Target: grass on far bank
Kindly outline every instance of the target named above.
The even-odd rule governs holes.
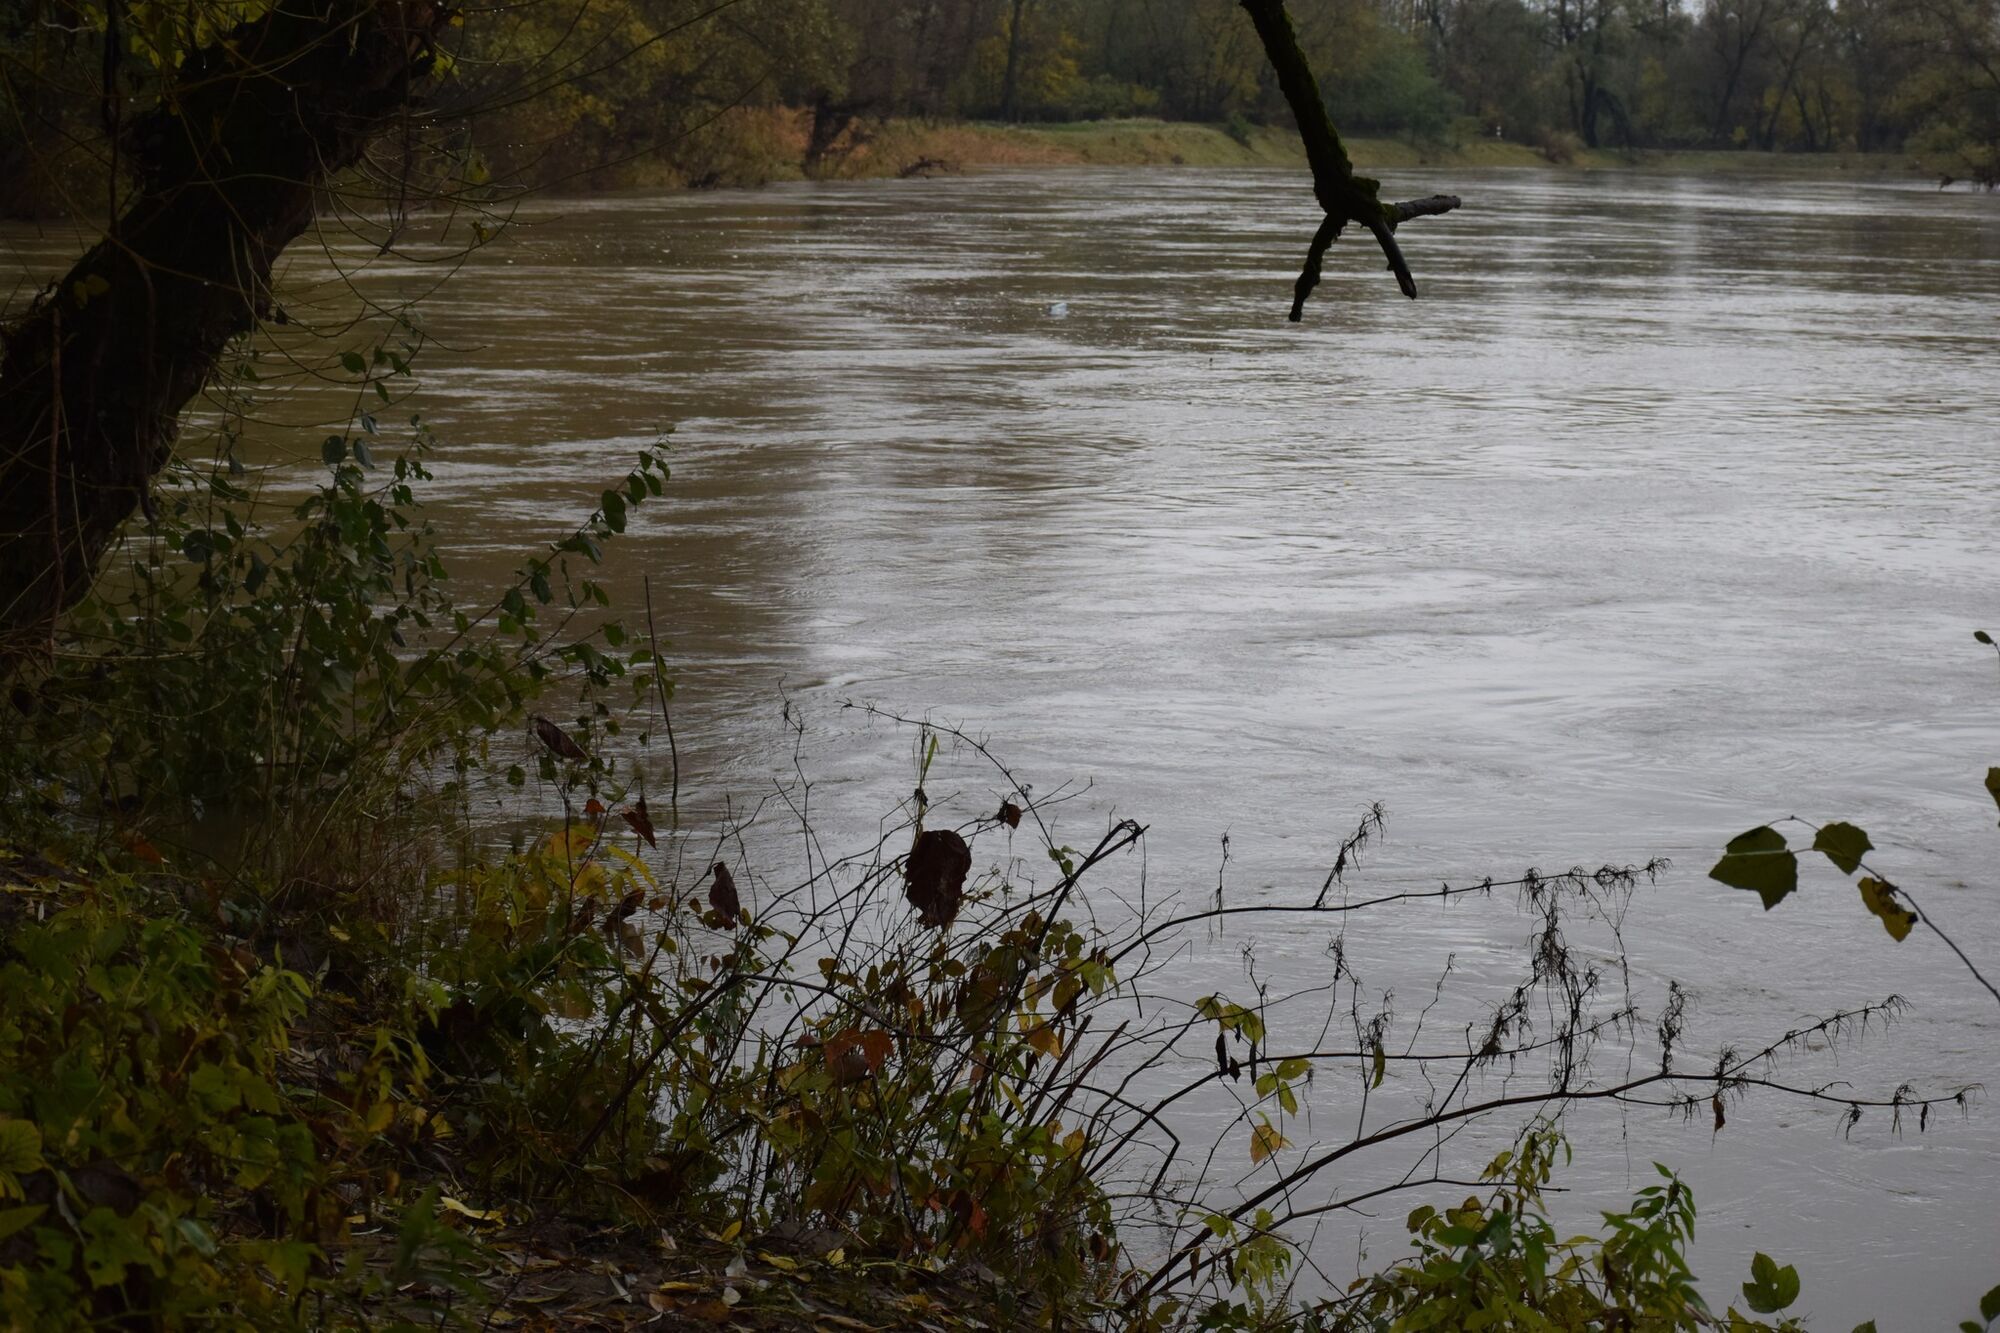
[[[924,170],[1073,165],[1136,165],[1227,167],[1303,165],[1304,155],[1295,133],[1287,127],[1244,126],[1236,133],[1221,125],[1130,119],[1087,122],[1006,125],[987,122],[890,121],[872,128],[832,174],[844,177],[894,176],[917,164],[932,163]],[[1481,167],[1572,167],[1667,171],[1898,175],[1922,172],[1917,159],[1903,153],[1779,153],[1745,150],[1628,150],[1575,148],[1550,155],[1537,145],[1505,139],[1473,138],[1433,143],[1378,137],[1348,137],[1346,142],[1357,166],[1365,170],[1436,166]]]

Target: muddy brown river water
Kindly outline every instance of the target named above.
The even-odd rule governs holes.
[[[440,522],[470,579],[491,578],[555,531],[670,422],[675,474],[667,499],[640,512],[612,579],[628,596],[648,572],[680,679],[677,723],[695,819],[758,797],[794,770],[785,698],[808,718],[800,753],[825,830],[864,833],[911,785],[910,736],[837,707],[850,698],[965,724],[1042,785],[1080,784],[1060,816],[1080,844],[1115,813],[1150,822],[1152,881],[1212,893],[1226,832],[1231,892],[1249,899],[1317,884],[1335,841],[1369,800],[1388,806],[1390,839],[1363,868],[1375,887],[1666,855],[1675,869],[1635,900],[1624,933],[1645,1005],[1672,976],[1695,993],[1697,1053],[1895,991],[1914,1006],[1902,1025],[1798,1076],[1876,1089],[1996,1081],[2000,1010],[1933,937],[1893,944],[1834,873],[1810,866],[1800,893],[1771,915],[1703,874],[1729,835],[1781,815],[1854,819],[1973,957],[2000,972],[2000,828],[1980,778],[2000,757],[2000,665],[1971,631],[2000,628],[2000,199],[1879,181],[1511,171],[1395,173],[1393,193],[1460,192],[1467,208],[1402,232],[1425,297],[1409,304],[1363,245],[1342,242],[1302,326],[1283,320],[1313,203],[1295,172],[1092,170],[530,203],[514,230],[427,299],[419,405],[439,430]],[[1578,1125],[1577,1207],[1617,1201],[1664,1159],[1685,1171],[1703,1207],[1696,1268],[1719,1305],[1753,1246],[1796,1263],[1821,1327],[1949,1328],[2000,1275],[2000,1109],[1895,1134],[1881,1115],[1843,1133],[1836,1113],[1753,1099],[1726,1128],[1628,1113]],[[1519,951],[1513,916],[1428,910],[1355,944],[1361,966],[1417,987],[1447,953],[1470,969]],[[1323,929],[1256,937],[1259,970],[1296,985],[1326,966]],[[1176,964],[1190,994],[1242,981],[1240,937]],[[371,295],[414,294],[434,271],[374,260],[356,278]],[[1402,1204],[1362,1229],[1377,1261],[1400,1249]],[[269,455],[316,459],[318,433],[264,430]],[[1329,1269],[1354,1269],[1353,1231],[1328,1237]],[[990,799],[971,767],[954,779],[970,807]],[[305,422],[318,400],[298,394],[270,414]],[[9,248],[31,258],[49,242],[10,231]]]

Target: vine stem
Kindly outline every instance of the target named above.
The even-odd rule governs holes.
[[[1959,945],[1934,922],[1928,912],[1915,903],[1913,896],[1904,888],[1897,886],[1895,891],[1907,901],[1923,923],[1955,953],[1976,981],[2000,1002],[2000,992],[1991,981],[1987,979]]]

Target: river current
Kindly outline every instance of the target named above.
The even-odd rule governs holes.
[[[1310,892],[1363,807],[1382,801],[1390,822],[1355,882],[1393,889],[1546,868],[1673,859],[1624,920],[1635,985],[1650,1013],[1670,976],[1694,993],[1694,1058],[1893,991],[1912,1003],[1902,1023],[1795,1075],[1874,1091],[1988,1081],[2000,1051],[2000,1007],[1925,933],[1897,945],[1823,864],[1773,913],[1704,874],[1729,836],[1781,816],[1851,819],[1989,976],[2000,971],[2000,829],[1982,775],[2000,760],[2000,662],[1971,632],[2000,625],[2000,200],[1889,181],[1472,170],[1391,173],[1389,194],[1462,193],[1464,210],[1402,229],[1423,299],[1404,301],[1365,237],[1342,240],[1301,326],[1283,318],[1315,209],[1302,171],[1083,170],[537,202],[420,307],[429,337],[417,403],[439,431],[440,524],[467,574],[498,577],[672,425],[673,482],[614,558],[622,596],[647,572],[679,679],[675,718],[693,806],[751,805],[802,766],[827,831],[863,833],[912,786],[911,736],[838,705],[848,699],[963,724],[1044,789],[1075,783],[1061,826],[1082,846],[1115,814],[1146,821],[1155,890],[1214,893],[1226,834],[1233,897]],[[1753,1246],[1797,1265],[1821,1326],[1951,1327],[2000,1273],[2000,1111],[1982,1102],[1923,1131],[1753,1097],[1726,1126],[1631,1114],[1583,1124],[1568,1181],[1588,1205],[1617,1203],[1663,1159],[1686,1173],[1702,1206],[1696,1270],[1720,1305]],[[1351,940],[1356,967],[1419,988],[1448,954],[1470,969],[1519,957],[1521,919],[1432,908]],[[1189,993],[1242,984],[1246,941],[1261,972],[1298,986],[1326,967],[1325,932],[1268,928],[1196,949],[1175,972]],[[433,270],[377,259],[355,281],[383,299],[415,293]],[[1398,1252],[1408,1200],[1371,1222],[1371,1259]],[[264,430],[272,450],[316,458],[318,433]],[[952,775],[969,806],[988,801],[975,764]]]

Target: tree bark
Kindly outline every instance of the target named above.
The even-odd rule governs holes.
[[[248,332],[268,305],[270,276],[278,254],[310,224],[317,197],[333,175],[357,163],[369,140],[405,109],[433,66],[434,39],[451,12],[437,0],[281,0],[279,6],[187,58],[173,76],[175,95],[129,125],[122,150],[137,187],[105,237],[0,335],[0,664],[47,638],[58,616],[86,593],[101,557],[170,454],[181,411],[201,389],[230,341]]]
[[[1017,86],[1019,57],[1026,0],[1012,0],[1011,17],[1001,99],[1001,118],[1010,123],[1018,120],[1017,107]]]
[[[1440,215],[1460,206],[1457,196],[1438,195],[1415,201],[1384,203],[1379,196],[1379,181],[1356,174],[1282,0],[1238,0],[1250,18],[1298,128],[1314,180],[1315,196],[1325,214],[1309,246],[1288,319],[1301,322],[1305,302],[1320,280],[1324,255],[1350,221],[1366,225],[1377,241],[1403,293],[1411,299],[1417,298],[1416,284],[1394,235],[1396,227],[1414,217]]]

